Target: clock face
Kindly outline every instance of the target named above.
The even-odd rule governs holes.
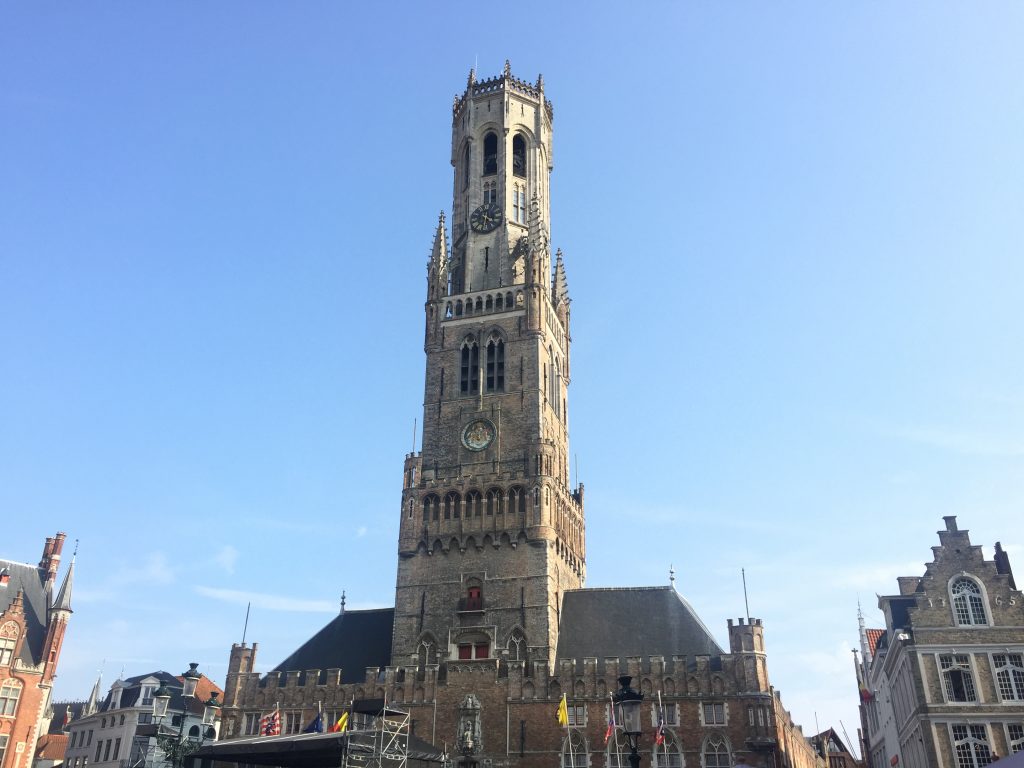
[[[484,419],[478,419],[468,424],[464,429],[462,433],[462,443],[468,449],[474,451],[482,451],[490,445],[496,435],[496,429],[491,421]]]
[[[502,213],[496,201],[482,205],[472,212],[470,219],[470,225],[473,230],[479,232],[488,232],[494,229],[501,223]]]

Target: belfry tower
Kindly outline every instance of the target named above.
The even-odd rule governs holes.
[[[514,78],[507,61],[502,76],[478,82],[471,70],[465,92],[453,103],[452,154],[454,181],[450,243],[443,213],[438,224],[427,269],[425,348],[426,356],[422,452],[405,457],[392,665],[532,659],[554,663],[562,592],[581,587],[585,576],[585,534],[582,487],[570,490],[567,403],[570,366],[569,294],[561,253],[552,256],[549,245],[549,177],[552,167],[552,105],[545,98],[542,77],[533,84]]]

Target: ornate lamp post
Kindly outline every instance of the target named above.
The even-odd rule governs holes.
[[[639,739],[642,733],[641,720],[641,707],[644,696],[630,687],[632,677],[627,675],[618,677],[620,688],[613,696],[616,717],[616,721],[622,727],[631,751],[629,758],[631,768],[639,768],[640,762],[640,756],[638,751]]]
[[[211,696],[204,704],[202,722],[198,737],[185,736],[185,722],[201,676],[197,671],[198,663],[190,663],[190,669],[182,674],[183,682],[182,696],[184,704],[177,732],[170,728],[165,731],[162,722],[167,715],[172,692],[164,683],[153,693],[153,715],[156,722],[156,738],[158,747],[165,755],[172,768],[182,768],[187,757],[197,750],[204,741],[207,730],[214,727],[220,706],[216,692],[211,692]]]

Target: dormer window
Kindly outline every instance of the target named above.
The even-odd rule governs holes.
[[[525,140],[521,134],[517,134],[513,137],[512,154],[513,175],[526,178],[527,173],[526,156],[526,144]]]
[[[493,175],[497,173],[497,162],[498,140],[496,133],[488,133],[484,138],[483,175]]]

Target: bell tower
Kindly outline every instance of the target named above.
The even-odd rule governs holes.
[[[570,365],[569,294],[561,253],[551,254],[549,243],[549,178],[552,167],[552,112],[541,77],[531,84],[514,77],[507,61],[502,75],[479,82],[471,70],[465,92],[453,100],[451,161],[454,171],[450,242],[444,213],[437,224],[427,271],[425,343],[426,363],[421,452],[405,457],[392,661],[393,665],[530,660],[553,662],[562,592],[581,587],[585,576],[585,533],[582,486],[570,490],[567,405]]]

